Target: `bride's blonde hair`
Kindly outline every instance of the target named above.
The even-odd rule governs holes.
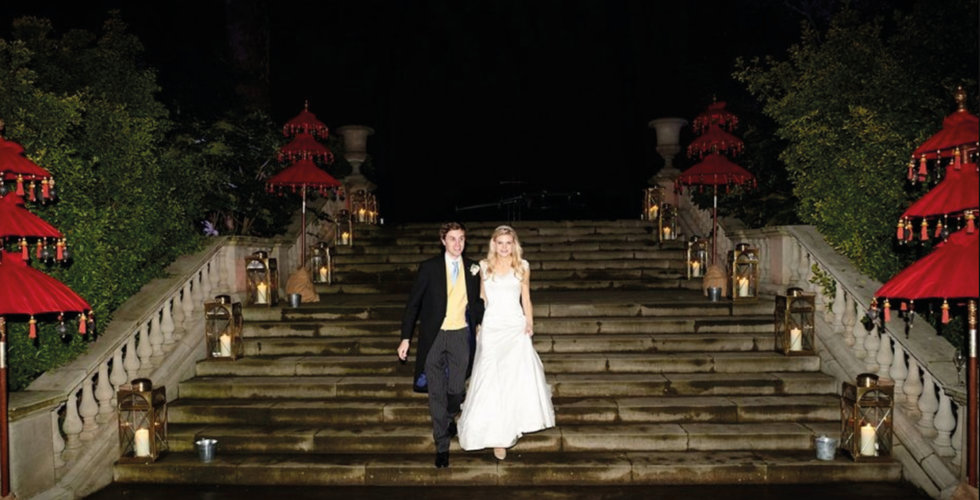
[[[495,240],[502,235],[508,235],[512,237],[513,241],[513,250],[511,256],[511,266],[514,271],[515,275],[519,279],[523,279],[524,270],[522,265],[523,257],[523,251],[516,232],[512,227],[505,225],[500,225],[494,231],[490,239],[487,256],[488,268],[491,274],[497,262],[497,256]]]

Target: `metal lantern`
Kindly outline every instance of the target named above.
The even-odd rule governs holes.
[[[676,225],[677,219],[677,209],[668,203],[663,203],[661,206],[660,215],[658,222],[658,238],[661,243],[676,239],[677,235],[677,229]]]
[[[774,318],[775,322],[775,350],[787,355],[813,355],[815,351],[814,326],[815,294],[805,294],[801,288],[794,287],[787,290],[786,295],[776,295],[775,300]]]
[[[128,386],[121,386],[117,394],[118,408],[118,431],[120,446],[120,462],[141,463],[151,463],[168,451],[167,434],[167,400],[165,387],[153,388],[150,379],[136,379]]]
[[[329,245],[325,242],[321,242],[310,248],[310,259],[309,264],[313,282],[330,284],[332,281],[332,267],[330,249]]]
[[[745,243],[738,243],[730,255],[730,261],[731,297],[734,302],[753,300],[757,299],[758,295],[759,260],[756,249],[750,247]]]
[[[879,382],[877,375],[866,373],[858,375],[856,384],[843,381],[841,399],[841,436],[840,443],[841,449],[856,461],[869,461],[887,459],[891,454],[893,443],[893,421],[894,387],[892,383]]]
[[[345,209],[338,212],[336,219],[335,246],[353,246],[354,232],[354,225],[353,223],[354,217],[351,212],[350,212]]]
[[[641,220],[658,221],[660,216],[660,211],[663,200],[663,189],[660,187],[649,187],[645,189],[644,195],[643,210],[641,214]]]
[[[277,262],[275,258],[269,258],[267,252],[259,251],[250,256],[245,258],[246,270],[246,300],[248,305],[262,305],[273,306],[278,303],[278,277]]]
[[[205,334],[208,357],[214,359],[225,359],[234,360],[243,356],[244,352],[244,346],[242,336],[243,324],[242,307],[240,302],[231,303],[230,295],[216,296],[214,301],[205,302]]]
[[[707,241],[699,236],[695,235],[689,240],[687,248],[687,279],[703,277],[708,264],[707,259]]]

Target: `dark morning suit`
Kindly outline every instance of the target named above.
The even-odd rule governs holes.
[[[471,273],[470,269],[478,264],[462,257],[459,279],[465,282],[467,300],[465,317],[468,328],[453,332],[440,331],[447,311],[447,267],[444,253],[421,263],[402,320],[401,340],[411,340],[418,319],[419,341],[415,353],[416,359],[413,383],[415,392],[428,392],[430,409],[433,422],[433,434],[438,452],[448,452],[450,438],[447,429],[454,413],[458,411],[464,395],[465,380],[471,368],[473,351],[475,347],[475,328],[482,320],[484,305],[480,297],[480,273]],[[440,369],[424,370],[427,364]],[[422,385],[423,372],[426,383]]]

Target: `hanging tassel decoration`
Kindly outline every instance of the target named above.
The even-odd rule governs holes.
[[[43,248],[43,245],[42,240],[39,239],[36,244],[35,258],[38,260],[41,260],[41,256]]]
[[[64,238],[57,240],[56,247],[56,260],[60,262],[64,260],[65,239]]]
[[[884,316],[884,320],[885,322],[889,322],[891,318],[890,314],[890,310],[891,308],[890,303],[888,299],[885,299],[883,306]]]
[[[23,176],[19,173],[16,179],[16,194],[21,196],[23,197],[25,193],[24,194]]]
[[[87,319],[84,311],[79,318],[79,327],[78,331],[80,335],[85,335],[87,332]]]
[[[88,315],[88,331],[91,335],[90,340],[94,340],[94,335],[96,331],[95,326],[94,311],[90,311]]]
[[[928,223],[926,219],[923,219],[921,223],[921,232],[920,236],[922,241],[926,241],[929,239],[928,232]]]
[[[50,200],[50,184],[48,179],[42,179],[41,183],[42,199],[45,200]]]
[[[36,189],[36,185],[34,181],[31,181],[27,188],[28,196],[30,202],[36,202],[37,200]]]
[[[921,155],[918,173],[918,181],[923,182],[927,179],[927,159],[925,155]]]
[[[28,244],[25,238],[21,238],[20,244],[21,248],[21,256],[23,261],[28,261],[29,257]]]
[[[899,242],[903,242],[904,240],[904,221],[900,219],[897,226],[897,238]]]
[[[941,320],[942,324],[948,324],[950,320],[949,312],[950,306],[945,298],[941,307],[942,311],[941,316]]]
[[[914,183],[915,181],[915,163],[914,158],[911,158],[908,165],[907,180]]]
[[[37,330],[36,321],[33,315],[29,318],[29,338],[34,340],[37,336]]]
[[[906,312],[908,309],[908,304],[904,301],[903,300],[900,304],[900,311],[902,312]]]
[[[942,235],[943,224],[941,220],[937,220],[937,223],[934,235],[934,238],[938,238]]]
[[[967,233],[972,234],[975,230],[975,220],[974,222],[975,216],[973,211],[965,211],[965,217],[967,221]]]
[[[912,224],[910,219],[906,219],[905,232],[906,241],[911,242],[914,238],[914,234]]]

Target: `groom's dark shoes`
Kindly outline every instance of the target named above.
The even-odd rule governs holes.
[[[447,432],[449,439],[451,439],[457,436],[458,432],[457,425],[455,421],[451,421],[448,426],[447,431]]]
[[[444,452],[437,452],[435,459],[435,468],[445,468],[449,467],[449,452],[448,451]]]

